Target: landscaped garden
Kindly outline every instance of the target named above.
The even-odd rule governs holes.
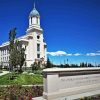
[[[43,78],[41,74],[30,74],[26,73],[22,74],[24,73],[20,74],[15,74],[14,72],[13,77],[15,79],[10,80],[12,79],[10,79],[11,73],[1,76],[0,77],[0,85],[15,85],[13,84],[17,85],[15,84],[20,85],[30,85],[39,84],[43,84]]]
[[[43,85],[42,87],[43,81],[43,76],[40,74],[36,74],[24,72],[25,73],[10,73],[0,76],[0,100],[32,100],[33,97],[42,96],[43,90]],[[13,79],[10,79],[11,76],[13,76]]]
[[[15,85],[13,86],[14,85],[7,87],[0,87],[0,100],[32,100],[33,97],[42,96],[43,91],[43,87],[41,86],[34,86],[30,87],[26,86],[28,87],[23,87],[19,85]]]

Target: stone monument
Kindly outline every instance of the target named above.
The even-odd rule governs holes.
[[[43,70],[44,84],[43,82],[44,89],[43,96],[43,100],[72,100],[88,96],[97,95],[95,94],[100,94],[100,68],[95,67],[93,68],[52,68]]]

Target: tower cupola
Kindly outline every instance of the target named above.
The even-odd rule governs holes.
[[[40,15],[38,11],[36,9],[35,4],[34,2],[34,7],[32,11],[30,12],[29,17],[29,27],[34,26],[40,26]]]
[[[30,13],[29,17],[40,17],[39,13],[36,9],[35,6],[32,11]]]

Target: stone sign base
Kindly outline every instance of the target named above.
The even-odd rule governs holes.
[[[52,68],[50,69],[45,69],[43,72],[44,77],[44,81],[43,86],[44,84],[44,89],[43,96],[44,100],[72,100],[85,97],[88,96],[97,95],[95,94],[100,94],[100,68]]]

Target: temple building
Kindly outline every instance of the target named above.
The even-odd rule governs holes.
[[[35,62],[46,63],[47,59],[46,52],[47,48],[45,47],[47,47],[45,41],[44,43],[43,30],[40,25],[40,15],[38,11],[36,9],[34,4],[34,7],[32,11],[30,12],[29,17],[29,25],[28,27],[25,35],[18,38],[17,37],[18,41],[19,41],[23,44],[22,45],[25,49],[25,53],[26,57],[24,58],[26,58],[24,66],[29,67]],[[6,42],[1,45],[0,46],[0,65],[5,66],[9,66],[9,53],[8,49],[9,45],[9,41],[7,42]]]

